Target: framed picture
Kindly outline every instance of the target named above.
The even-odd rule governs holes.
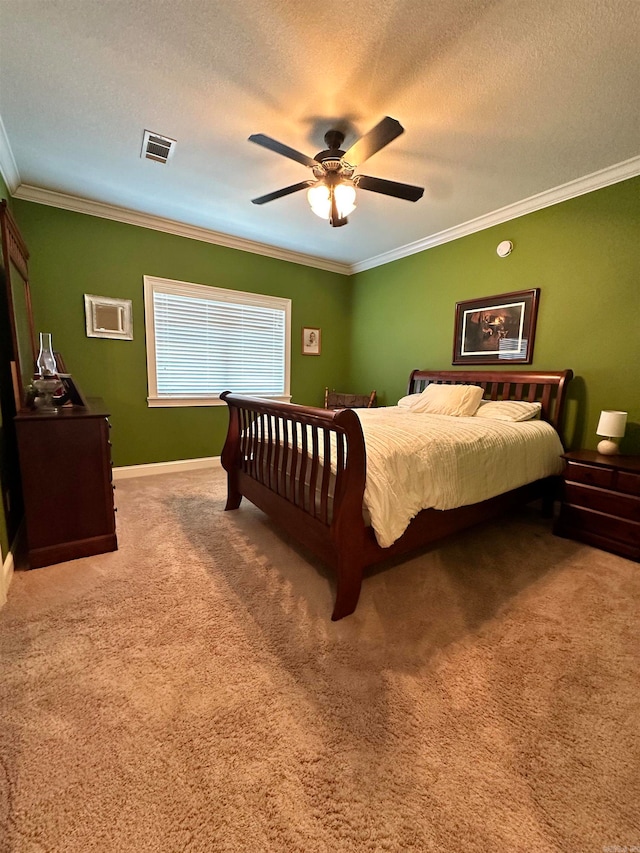
[[[321,329],[314,327],[303,327],[302,332],[302,355],[315,355],[317,356],[321,354]]]
[[[116,299],[108,297],[101,297],[89,294],[84,294],[85,310],[86,332],[88,337],[94,337],[127,340],[133,340],[132,313],[132,301],[127,299]]]
[[[456,303],[453,357],[452,364],[497,364],[514,363],[529,364],[532,360],[540,289],[527,290],[460,302]]]
[[[68,405],[87,407],[88,403],[82,392],[71,375],[72,374],[59,373],[58,375],[63,387],[62,392],[54,397],[54,403],[59,406]]]

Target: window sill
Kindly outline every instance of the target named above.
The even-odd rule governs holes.
[[[218,397],[204,398],[169,398],[147,397],[148,408],[198,407],[213,407],[226,406],[226,403]],[[291,402],[291,395],[247,395],[250,396],[259,396],[265,399],[281,402]]]

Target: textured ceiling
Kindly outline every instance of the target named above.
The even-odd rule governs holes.
[[[119,206],[319,258],[354,265],[639,155],[640,1],[631,0],[361,0],[315,4],[293,0],[173,0],[0,0],[0,114],[22,184]],[[302,191],[258,208],[249,199],[308,178],[308,168],[247,142],[250,133],[265,133],[311,156],[324,147],[323,133],[338,123],[348,131],[344,148],[386,115],[399,119],[406,132],[369,160],[360,172],[426,187],[423,199],[415,204],[362,191],[347,227],[333,229],[312,214]],[[144,128],[178,139],[175,155],[166,167],[139,157]]]

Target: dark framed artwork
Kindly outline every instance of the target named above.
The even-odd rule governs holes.
[[[530,364],[532,361],[540,288],[463,301],[456,304],[453,358],[452,364],[500,364],[511,363]]]
[[[59,373],[58,375],[63,387],[61,393],[54,395],[54,403],[59,406],[68,405],[87,407],[88,403],[78,385],[70,374]]]

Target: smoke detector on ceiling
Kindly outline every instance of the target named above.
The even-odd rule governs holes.
[[[143,140],[141,155],[142,158],[150,159],[165,164],[175,151],[176,140],[161,135],[147,130],[145,130]]]

